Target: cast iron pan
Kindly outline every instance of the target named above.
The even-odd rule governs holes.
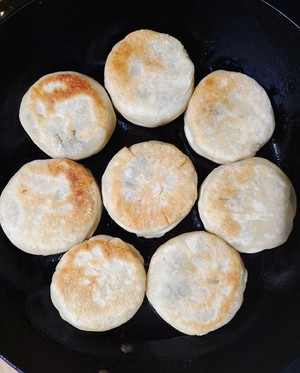
[[[48,157],[34,145],[20,125],[18,114],[21,98],[30,85],[44,74],[60,70],[74,70],[90,75],[103,84],[103,71],[106,58],[113,45],[131,31],[142,27],[169,33],[182,41],[196,67],[196,83],[210,72],[221,68],[245,73],[254,78],[266,89],[275,111],[276,129],[271,139],[257,155],[265,157],[278,165],[290,178],[300,198],[300,30],[284,16],[262,1],[256,0],[165,1],[149,0],[137,5],[133,1],[107,2],[105,11],[103,2],[95,1],[40,0],[31,2],[1,23],[0,29],[1,47],[0,69],[1,75],[0,104],[0,191],[12,176],[25,162]],[[277,372],[300,354],[300,224],[298,212],[293,230],[287,242],[278,248],[255,254],[242,254],[249,276],[244,303],[232,321],[221,328],[202,337],[185,336],[162,321],[146,300],[134,318],[117,329],[102,333],[85,332],[78,330],[62,320],[50,300],[49,287],[52,275],[60,255],[45,257],[26,254],[12,245],[1,230],[0,237],[0,354],[20,370],[29,373],[97,373],[105,368],[109,373],[224,372]],[[146,140],[157,139],[175,144],[191,158],[198,172],[199,187],[205,176],[217,165],[195,154],[188,144],[183,131],[183,115],[168,125],[155,129],[147,129],[133,125],[119,115],[117,128],[107,146],[100,153],[80,162],[90,168],[98,182],[110,158],[123,146]],[[147,264],[158,246],[175,235],[195,229],[204,229],[195,207],[190,214],[174,229],[159,239],[144,239],[128,233],[116,225],[105,211],[95,234],[102,233],[120,237],[140,250]]]

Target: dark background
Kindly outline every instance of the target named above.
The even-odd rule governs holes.
[[[300,26],[300,4],[299,0],[269,0],[265,2],[273,6],[293,21]],[[28,2],[28,0],[6,0],[6,3],[16,9],[17,8]],[[72,4],[72,0],[70,0],[70,4]]]
[[[280,11],[299,26],[300,28],[300,2],[297,0],[268,0],[266,2],[273,6]],[[299,373],[300,371],[300,356],[299,358],[292,362],[288,367],[281,371],[281,373]],[[299,343],[300,345],[300,340]]]
[[[266,2],[273,6],[284,14],[298,25],[300,26],[300,2],[297,0],[267,0],[269,1],[264,1]]]
[[[269,0],[265,2],[273,6],[289,18],[294,22],[300,27],[300,4],[299,0]],[[6,3],[11,6],[15,9],[19,7],[28,2],[28,0],[6,0]],[[70,0],[70,4],[72,4],[72,1]]]

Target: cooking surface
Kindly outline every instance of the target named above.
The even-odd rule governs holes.
[[[54,360],[60,363],[61,369],[57,367],[57,372],[65,372],[65,367],[71,362],[72,372],[97,372],[104,367],[112,373],[132,371],[157,372],[198,371],[199,367],[205,372],[214,372],[216,368],[241,369],[245,371],[268,372],[285,365],[299,354],[300,326],[298,312],[300,300],[298,271],[300,259],[295,247],[299,242],[299,233],[294,229],[288,244],[273,251],[242,257],[251,274],[243,307],[229,325],[201,338],[184,336],[161,321],[149,306],[146,301],[137,316],[127,324],[110,332],[98,334],[78,331],[62,321],[49,302],[48,286],[55,266],[59,257],[53,256],[47,258],[33,257],[13,248],[1,232],[1,245],[5,245],[1,258],[0,275],[0,297],[6,301],[1,311],[0,353],[26,372],[53,371]],[[138,11],[132,13],[128,21],[123,19],[121,10],[113,20],[104,19],[105,33],[97,32],[97,19],[87,11],[87,7],[82,9],[82,17],[92,17],[89,22],[82,19],[82,23],[92,25],[88,30],[90,42],[81,35],[84,27],[79,29],[80,13],[74,9],[70,11],[72,20],[68,30],[63,28],[63,17],[58,17],[50,36],[44,28],[51,27],[35,19],[31,26],[35,25],[47,39],[35,38],[31,32],[32,43],[25,38],[18,40],[10,39],[14,46],[8,48],[15,74],[9,73],[5,83],[10,90],[0,96],[2,119],[0,124],[14,141],[0,140],[1,150],[1,191],[7,179],[22,165],[30,159],[46,156],[31,144],[26,135],[19,127],[15,114],[24,88],[47,70],[66,69],[80,70],[100,80],[104,61],[109,49],[121,34],[134,27],[150,27],[176,34],[191,53],[191,57],[196,63],[196,82],[211,69],[225,68],[243,71],[255,76],[266,87],[274,105],[278,126],[273,138],[260,154],[269,158],[281,166],[291,178],[296,187],[296,191],[300,190],[296,172],[299,168],[299,151],[295,139],[299,132],[299,117],[292,115],[295,96],[300,97],[298,85],[293,92],[293,84],[300,84],[299,69],[291,71],[289,81],[274,83],[277,78],[264,74],[276,51],[278,70],[294,62],[280,60],[280,52],[293,53],[293,40],[299,43],[300,35],[290,24],[275,13],[269,12],[277,20],[263,19],[267,26],[278,25],[278,34],[274,35],[274,30],[264,39],[246,32],[243,38],[233,34],[243,27],[252,27],[251,16],[246,16],[241,7],[235,8],[246,19],[239,23],[237,16],[233,14],[235,30],[225,32],[219,37],[216,32],[225,26],[217,17],[216,30],[208,30],[202,35],[190,32],[197,23],[198,16],[180,17],[179,7],[174,14],[182,29],[179,29],[172,18],[163,18],[164,11],[154,20],[142,14],[144,18],[142,22]],[[106,163],[119,147],[144,139],[157,138],[180,145],[197,166],[202,180],[214,165],[197,157],[189,148],[184,139],[181,119],[172,123],[172,135],[169,126],[153,130],[141,130],[120,118],[119,127],[113,137],[113,145],[97,156],[85,161],[99,178]],[[42,17],[52,8],[44,2],[29,5],[14,16],[21,30],[27,28],[26,17],[35,12]],[[147,263],[158,245],[167,238],[151,240],[139,240],[138,244]],[[117,227],[105,215],[102,228],[119,236],[135,244],[135,238]],[[202,226],[193,211],[173,233],[177,233]],[[273,3],[296,21],[295,3],[274,1]],[[250,53],[243,43],[246,38],[256,46]],[[286,45],[286,41],[274,43],[275,38],[289,39],[292,45]],[[256,7],[249,3],[249,13],[255,15]],[[81,47],[74,51],[74,36]],[[54,51],[63,55],[61,59],[53,56]],[[194,47],[195,43],[201,46],[201,54]],[[199,13],[204,30],[207,25]],[[7,21],[6,33],[12,28]],[[8,116],[12,127],[8,130]],[[51,45],[51,40],[56,40],[57,45]],[[18,61],[21,48],[22,60]],[[299,230],[299,218],[295,222]],[[39,58],[43,59],[43,64],[38,63]],[[69,33],[69,29],[74,30],[74,34]],[[10,109],[11,104],[15,112]]]

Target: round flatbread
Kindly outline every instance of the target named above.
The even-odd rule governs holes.
[[[176,329],[188,335],[204,335],[228,323],[235,315],[243,303],[243,294],[246,286],[247,272],[239,253],[219,237],[204,231],[195,231],[182,234],[171,239],[159,247],[151,258],[147,276],[147,285],[146,294],[149,301],[160,316],[168,323]]]
[[[271,103],[267,94],[263,87],[252,78],[244,74],[230,71],[219,70],[209,74],[199,82],[193,93],[184,116],[184,129],[187,140],[194,151],[200,155],[220,164],[224,164],[254,156],[259,149],[270,139],[274,131],[275,125],[274,115]]]
[[[182,43],[171,35],[147,29],[142,29],[130,33],[113,47],[108,56],[105,64],[104,77],[105,87],[109,93],[115,107],[125,118],[135,124],[146,127],[156,127],[170,122],[184,112],[194,88],[194,66]]]
[[[75,160],[86,158],[100,151],[108,142],[115,128],[116,122],[116,116],[108,94],[99,82],[88,76],[74,71],[64,71],[44,75],[29,88],[22,99],[19,112],[20,121],[25,130],[36,145],[49,156],[55,158],[67,158]]]
[[[133,246],[117,238],[103,235],[91,237],[89,240],[75,246],[62,256],[53,275],[50,290],[51,300],[63,319],[79,329],[89,331],[104,331],[112,329],[126,322],[133,317],[140,307],[145,297],[146,281],[146,275],[143,258]]]
[[[153,140],[134,144],[130,148],[124,147],[111,159],[102,177],[102,191],[103,203],[109,214],[116,223],[128,231],[144,237],[159,237],[177,225],[191,210],[198,196],[197,183],[197,173],[190,159],[175,146],[168,143]]]
[[[198,204],[199,214],[206,230],[220,236],[240,252],[253,253],[276,247],[284,243],[288,238],[293,226],[293,222],[296,212],[296,194],[291,182],[284,172],[277,166],[269,160],[258,157],[248,159],[217,167],[206,178],[201,186]]]
[[[0,199],[0,222],[4,232],[13,244],[20,249],[31,254],[46,255],[64,252],[77,243],[81,242],[93,234],[99,223],[103,207],[99,188],[91,172],[83,166],[74,161],[65,159],[47,159],[32,161],[22,166],[9,181],[2,192]]]

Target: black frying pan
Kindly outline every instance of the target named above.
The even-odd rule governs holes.
[[[106,58],[112,46],[129,32],[142,27],[169,33],[182,41],[196,66],[196,83],[211,71],[221,68],[245,73],[253,77],[266,89],[274,108],[276,120],[276,129],[272,138],[257,154],[273,161],[289,176],[300,198],[300,30],[291,22],[264,2],[257,0],[164,1],[149,0],[136,5],[134,1],[105,2],[93,1],[40,0],[31,2],[0,24],[0,73],[0,192],[16,171],[26,162],[47,156],[34,145],[19,123],[18,112],[21,98],[30,85],[44,74],[60,70],[73,70],[88,74],[103,84],[103,70]],[[242,372],[274,373],[279,371],[300,354],[300,221],[297,213],[294,229],[287,242],[275,249],[255,254],[242,254],[249,276],[244,303],[232,321],[221,328],[202,337],[185,336],[162,321],[146,301],[132,320],[116,329],[102,333],[84,332],[76,329],[62,320],[50,301],[49,286],[54,269],[60,256],[43,257],[26,254],[14,247],[0,229],[0,354],[22,371],[29,373],[98,373],[103,368],[111,373]],[[155,129],[147,129],[132,125],[119,115],[117,128],[109,143],[100,153],[80,162],[92,170],[98,181],[110,158],[121,148],[143,140],[158,139],[175,144],[191,158],[198,171],[199,186],[204,178],[216,165],[194,153],[189,146],[183,133],[183,115],[168,125]],[[96,233],[103,233],[121,237],[136,246],[145,258],[146,266],[158,246],[173,236],[186,231],[203,228],[195,207],[184,221],[160,239],[140,239],[118,227],[104,212]]]

